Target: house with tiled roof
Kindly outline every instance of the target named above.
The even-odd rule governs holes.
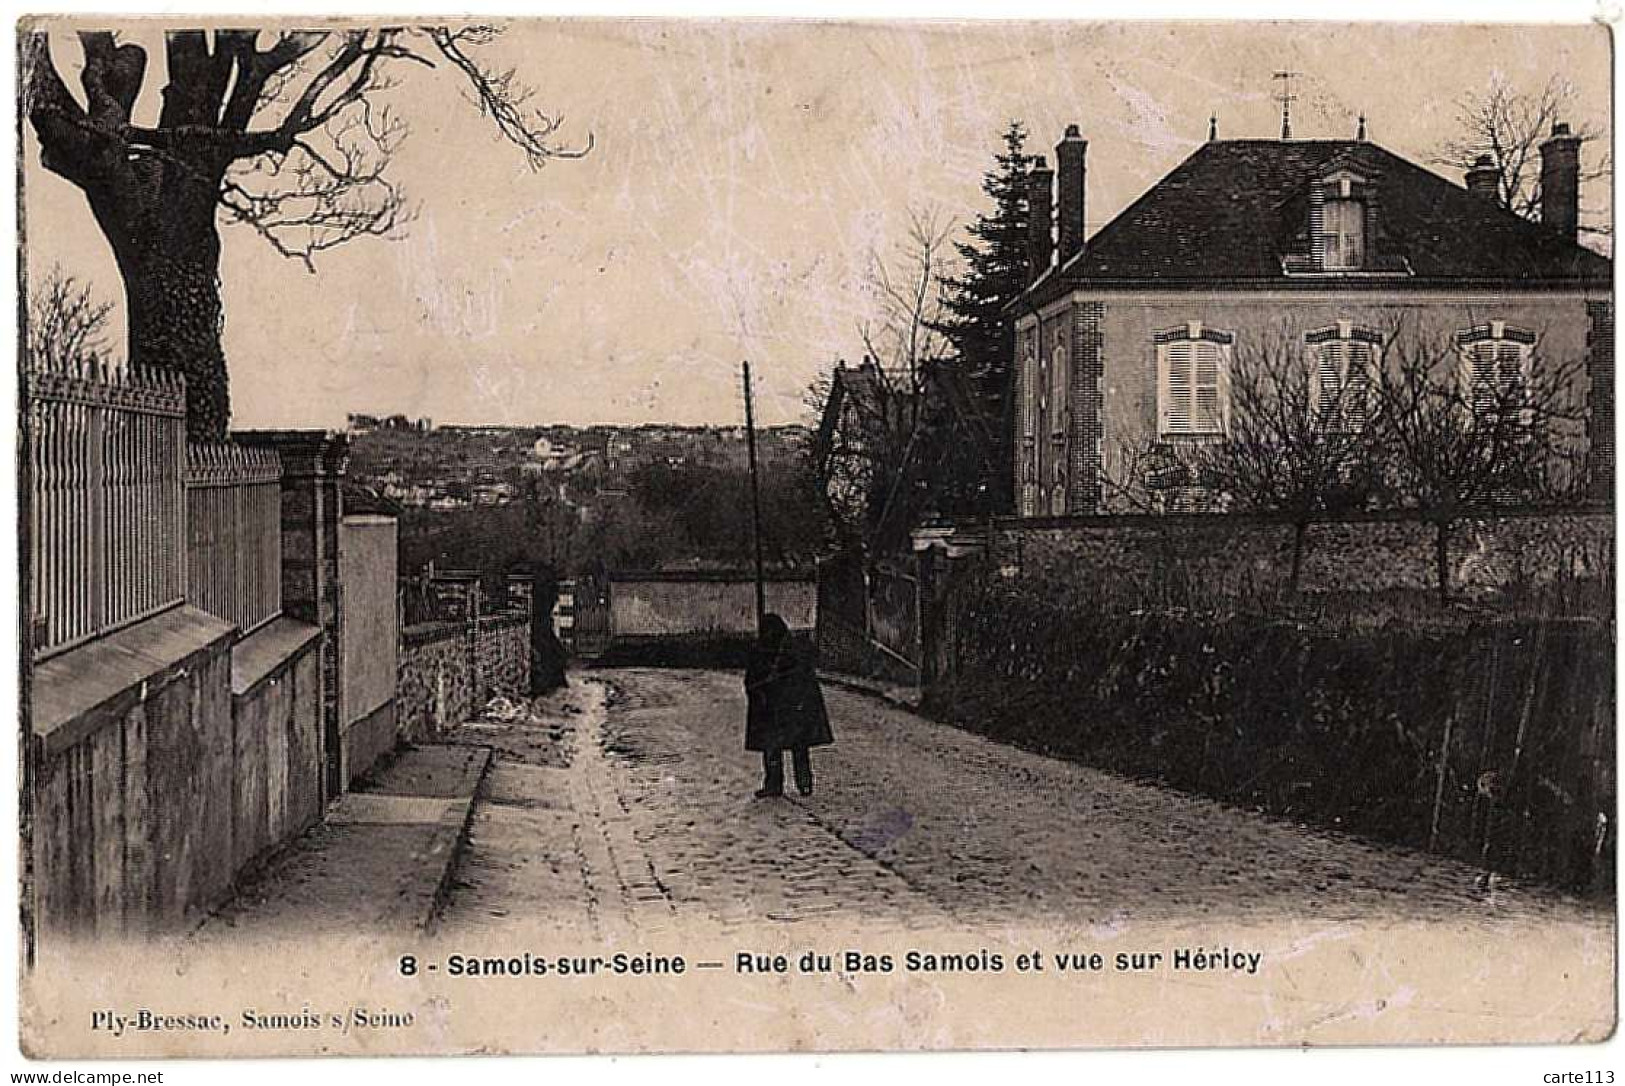
[[[1267,336],[1289,336],[1321,372],[1352,382],[1357,367],[1380,365],[1387,339],[1402,324],[1424,335],[1454,337],[1472,374],[1472,359],[1529,360],[1538,342],[1541,356],[1581,360],[1591,494],[1605,498],[1612,488],[1612,261],[1577,243],[1580,140],[1560,124],[1542,145],[1540,222],[1523,219],[1495,201],[1496,172],[1484,160],[1458,184],[1363,138],[1357,140],[1210,139],[1090,238],[1084,238],[1087,143],[1072,125],[1056,149],[1056,171],[1039,158],[1029,177],[1031,281],[1015,302],[1014,491],[1020,516],[1124,512],[1159,484],[1144,469],[1159,450],[1223,438],[1231,419],[1228,373],[1237,352]]]

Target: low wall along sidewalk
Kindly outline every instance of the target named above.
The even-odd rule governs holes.
[[[178,929],[226,898],[238,878],[322,816],[319,628],[283,618],[238,641],[233,625],[185,605],[41,664],[34,673],[32,710],[37,778],[33,808],[33,902],[38,930],[84,937],[137,936]]]
[[[475,716],[486,701],[495,696],[518,698],[528,695],[530,687],[530,618],[525,612],[502,612],[467,621],[424,624],[407,628],[402,632],[397,697],[398,739],[407,742],[423,742],[439,736]]]

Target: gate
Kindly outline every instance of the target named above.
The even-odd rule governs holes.
[[[612,638],[612,625],[610,595],[610,580],[606,577],[584,577],[573,583],[572,620],[573,634],[570,647],[577,656],[596,659],[609,649]]]
[[[876,563],[871,574],[868,595],[868,632],[872,644],[895,662],[905,665],[917,679],[922,661],[920,634],[920,586],[918,577],[908,561],[883,560]]]

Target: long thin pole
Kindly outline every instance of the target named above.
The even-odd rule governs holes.
[[[750,364],[747,360],[743,365],[743,380],[748,461],[751,483],[753,536],[755,564],[755,591],[758,625],[760,629],[766,613],[759,482]]]

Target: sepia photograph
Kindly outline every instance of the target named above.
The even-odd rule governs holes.
[[[1606,23],[37,15],[17,22],[18,1045],[30,1060],[1595,1044],[1617,1028],[1613,39]]]

